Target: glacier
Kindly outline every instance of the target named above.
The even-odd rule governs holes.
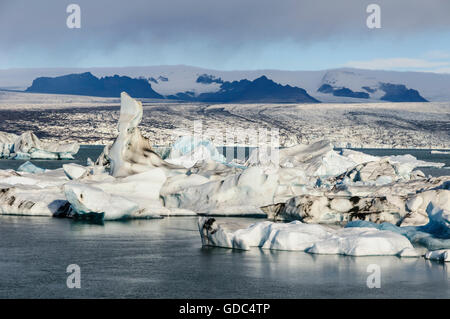
[[[200,140],[188,135],[180,137],[164,158],[152,147],[153,143],[142,134],[139,128],[143,112],[143,104],[123,92],[115,142],[106,146],[96,162],[89,160],[85,166],[72,163],[55,170],[41,169],[28,162],[16,170],[0,170],[0,214],[53,216],[75,218],[94,218],[102,220],[117,220],[133,218],[162,218],[166,216],[200,216],[199,229],[203,244],[245,250],[255,247],[266,249],[302,251],[317,254],[339,254],[355,256],[380,255],[394,255],[405,257],[429,255],[429,259],[446,260],[448,254],[432,252],[450,248],[449,214],[450,200],[450,176],[428,177],[416,168],[425,167],[442,167],[443,163],[433,163],[421,161],[410,155],[377,157],[349,149],[335,150],[329,141],[323,140],[272,150],[278,152],[278,161],[270,161],[253,151],[246,163],[231,163],[218,153],[215,145],[209,140]],[[48,145],[40,141],[30,132],[19,137],[3,132],[0,136],[0,149],[7,158],[44,158],[50,154],[58,158],[76,153],[79,147],[75,144],[62,144]],[[214,221],[217,216],[246,216],[266,218],[260,223],[229,228]]]

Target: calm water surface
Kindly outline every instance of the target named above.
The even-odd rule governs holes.
[[[310,298],[345,298],[349,297],[360,298],[450,298],[450,267],[441,263],[427,261],[422,258],[372,257],[354,257],[315,255],[298,252],[260,250],[240,251],[218,248],[202,248],[195,217],[176,217],[153,220],[136,220],[128,222],[108,222],[103,225],[53,218],[0,216],[0,298],[70,298],[74,297],[93,298]],[[65,268],[70,264],[78,264],[81,268],[81,289],[67,289]],[[381,288],[368,289],[366,285],[369,264],[378,264],[381,268]]]

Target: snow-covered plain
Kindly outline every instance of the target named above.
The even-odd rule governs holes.
[[[270,219],[246,228],[242,224],[233,230],[216,223],[213,217],[199,217],[199,229],[203,244],[232,248],[247,249],[254,246],[270,249],[297,250],[320,254],[340,254],[357,256],[376,255],[421,256],[428,249],[427,258],[448,261],[448,251],[432,252],[450,248],[450,176],[428,177],[414,169],[418,166],[440,167],[444,164],[419,161],[412,156],[397,156],[377,157],[350,150],[335,151],[331,142],[325,140],[295,145],[278,151],[277,161],[267,161],[267,157],[254,151],[246,163],[224,162],[211,142],[200,142],[189,137],[183,137],[173,144],[166,161],[152,148],[153,142],[141,135],[140,124],[145,121],[143,104],[122,92],[116,137],[113,144],[108,144],[96,162],[90,161],[84,166],[69,164],[55,170],[42,170],[28,163],[19,170],[0,170],[0,214],[38,215],[111,220],[130,218],[158,218],[174,215],[262,216]],[[202,108],[203,113],[232,113],[237,106],[214,106]],[[283,115],[283,106],[268,106],[277,110]],[[291,105],[289,110],[302,110],[301,106]],[[275,223],[276,220],[295,220],[290,223]],[[192,106],[176,105],[183,111]],[[242,109],[255,110],[258,106],[247,106]],[[66,118],[65,126],[75,125]],[[158,115],[149,112],[151,119]],[[331,110],[341,108],[332,105]]]

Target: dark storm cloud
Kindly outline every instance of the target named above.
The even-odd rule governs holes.
[[[108,45],[116,44],[121,41],[145,41],[150,38],[154,41],[170,41],[196,39],[210,40],[229,45],[238,44],[248,41],[273,41],[287,38],[297,41],[311,41],[322,40],[328,37],[367,33],[365,8],[370,3],[379,3],[382,9],[382,32],[396,34],[425,31],[429,29],[448,29],[450,25],[450,1],[442,0],[367,1],[355,0],[341,1],[295,0],[228,0],[224,1],[210,0],[133,0],[123,1],[101,0],[73,0],[82,8],[82,29],[74,31],[66,28],[65,23],[67,15],[64,8],[71,2],[58,0],[25,1],[21,0],[2,0],[0,6],[0,34],[3,50],[11,45],[22,45],[27,42],[56,43],[65,41],[67,36],[72,36],[74,32],[78,32],[78,40],[95,41],[99,44]]]
[[[400,36],[429,31],[445,31],[450,29],[450,0],[385,0],[381,1],[351,0],[328,1],[312,0],[132,0],[123,1],[103,0],[74,0],[70,1],[56,0],[0,0],[0,58],[5,58],[33,53],[33,49],[38,48],[40,52],[48,52],[48,58],[64,55],[81,58],[88,52],[113,50],[131,45],[149,44],[156,50],[178,43],[200,44],[212,50],[234,50],[244,46],[256,47],[287,40],[306,45],[335,38],[350,39],[367,38],[379,36]],[[369,3],[378,3],[382,10],[382,30],[369,30],[365,23],[367,17],[366,8]],[[81,5],[82,19],[82,28],[78,30],[66,28],[66,8],[71,2]]]

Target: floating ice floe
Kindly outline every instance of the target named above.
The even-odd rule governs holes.
[[[62,169],[56,170],[47,170],[38,173],[18,172],[11,170],[0,170],[0,214],[7,215],[53,216],[67,201],[60,186],[67,180]]]
[[[11,133],[0,132],[0,158],[5,158],[21,160],[38,159],[73,159],[73,155],[77,153],[79,149],[79,144],[76,143],[68,144],[50,143],[41,141],[36,135],[31,132],[25,132],[19,136]]]
[[[440,191],[427,206],[426,210],[429,217],[429,222],[423,226],[409,226],[401,227],[386,223],[377,224],[365,221],[354,221],[346,225],[346,228],[357,227],[370,227],[382,230],[388,230],[405,236],[414,245],[424,247],[431,251],[446,249],[450,249],[450,213],[448,209],[450,201],[449,200],[450,191],[446,190],[444,191]]]
[[[311,224],[306,224],[296,221],[289,223],[276,223],[267,221],[253,224],[247,228],[230,232],[224,227],[216,223],[214,218],[199,217],[199,229],[203,245],[247,250],[253,247],[259,247],[265,249],[297,251],[302,251],[314,254],[338,254],[354,256],[389,255],[401,255],[410,257],[419,255],[406,237],[390,231],[384,231],[372,228],[347,228],[335,230],[326,226]]]
[[[427,252],[425,256],[426,259],[444,262],[450,262],[450,249],[441,249],[443,250],[439,250],[431,251]]]
[[[429,153],[434,154],[439,154],[450,155],[450,151],[445,151],[433,150]]]
[[[91,215],[98,214],[106,220],[122,219],[127,218],[145,218],[175,215],[196,215],[191,211],[179,209],[169,209],[165,207],[163,202],[160,197],[160,190],[167,177],[164,168],[155,168],[145,172],[122,178],[110,178],[102,180],[89,180],[89,176],[83,179],[64,184],[64,192],[68,201],[71,205],[73,210],[70,215],[74,216],[83,217],[83,215]],[[116,198],[114,205],[104,199],[107,198]],[[122,201],[127,209],[119,209]]]
[[[348,223],[345,228],[333,229],[322,225],[312,224],[306,224],[299,221],[288,223],[276,223],[268,221],[253,224],[246,228],[229,227],[226,223],[218,224],[214,218],[199,217],[199,229],[203,245],[242,249],[248,250],[252,247],[280,250],[294,250],[320,254],[339,254],[356,256],[371,255],[397,255],[403,257],[417,257],[421,255],[411,244],[431,250],[426,255],[427,259],[447,261],[450,247],[450,213],[448,209],[450,205],[450,190],[440,190],[433,197],[432,201],[428,202],[426,210],[430,221],[424,226],[415,226],[401,227],[388,223],[378,224],[360,220]]]
[[[107,220],[115,220],[129,217],[134,213],[139,210],[139,206],[126,198],[115,194],[113,195],[108,193],[97,187],[79,183],[69,183],[64,186],[64,194],[74,212],[78,215],[88,215]]]
[[[40,173],[44,173],[46,170],[39,167],[35,165],[29,161],[27,161],[19,166],[17,170],[19,172],[24,172],[36,174]]]

